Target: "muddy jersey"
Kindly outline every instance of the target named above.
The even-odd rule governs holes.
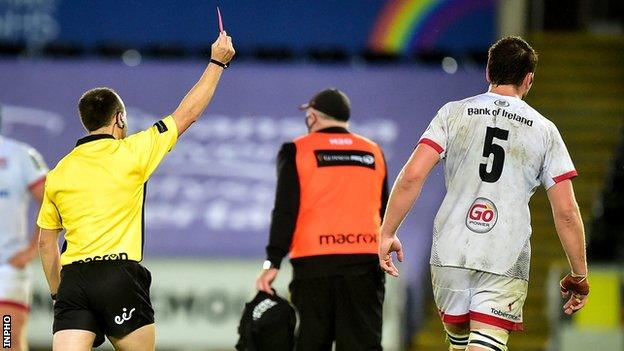
[[[431,259],[431,265],[463,267],[528,280],[530,257],[530,237],[531,233],[529,200],[540,184],[547,189],[559,182],[575,177],[577,173],[562,138],[555,125],[521,99],[489,92],[462,100],[448,103],[441,108],[422,136],[419,143],[433,147],[444,161],[445,179],[447,192],[435,218]]]

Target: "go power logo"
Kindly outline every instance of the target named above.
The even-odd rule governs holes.
[[[488,199],[479,197],[475,200],[469,209],[466,220],[466,226],[472,231],[478,233],[487,233],[495,226],[498,218],[498,212],[494,203]]]

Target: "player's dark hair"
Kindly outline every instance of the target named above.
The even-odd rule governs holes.
[[[535,72],[538,60],[537,52],[522,38],[512,36],[501,39],[490,47],[488,54],[487,70],[490,83],[494,85],[507,85],[512,84],[516,86],[520,86],[526,74]]]
[[[115,91],[109,88],[100,87],[89,90],[83,94],[79,101],[78,107],[81,120],[83,124],[88,131],[93,131],[108,125],[110,124],[112,119],[116,113],[125,111],[123,105]]]

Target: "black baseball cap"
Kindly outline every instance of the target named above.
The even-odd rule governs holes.
[[[337,120],[342,121],[348,121],[350,117],[350,108],[351,106],[350,101],[346,94],[335,88],[330,88],[320,92],[313,96],[309,102],[304,104],[299,107],[302,111],[308,108],[313,108],[328,115]]]

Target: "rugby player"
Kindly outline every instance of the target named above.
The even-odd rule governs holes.
[[[404,254],[396,231],[420,193],[423,183],[434,166],[443,158],[447,192],[435,218],[430,262],[434,296],[452,350],[506,350],[510,331],[522,330],[522,310],[527,294],[530,258],[530,238],[531,234],[529,200],[539,185],[545,187],[551,205],[557,231],[572,271],[561,280],[561,293],[570,299],[562,307],[569,315],[585,306],[589,292],[583,225],[571,182],[577,173],[561,136],[555,125],[522,100],[533,85],[537,54],[528,43],[517,37],[508,37],[498,41],[489,49],[486,76],[490,84],[488,92],[459,101],[449,102],[441,108],[420,139],[419,144],[402,170],[393,188],[382,226],[379,256],[382,268],[391,275],[399,276],[391,257],[393,251],[402,262]]]
[[[212,98],[223,71],[235,53],[231,38],[223,31],[212,45],[211,60],[200,79],[184,98],[175,111],[146,130],[126,137],[128,126],[125,107],[120,97],[110,88],[98,88],[87,91],[81,98],[78,107],[82,123],[90,135],[78,140],[75,148],[49,173],[46,183],[43,202],[38,221],[40,228],[40,255],[54,304],[53,350],[74,351],[89,350],[103,342],[105,334],[117,350],[155,350],[154,312],[150,300],[149,291],[151,276],[148,270],[138,263],[143,259],[144,228],[143,215],[147,181],[182,133],[200,117]],[[59,255],[58,240],[61,230],[65,230],[63,250]]]
[[[31,197],[39,205],[43,199],[44,183],[48,169],[40,154],[33,148],[25,144],[0,135],[0,312],[0,316],[11,316],[11,349],[16,350],[27,350],[26,327],[31,296],[31,273],[27,265],[37,254],[38,227],[30,239],[28,235],[28,210]]]

